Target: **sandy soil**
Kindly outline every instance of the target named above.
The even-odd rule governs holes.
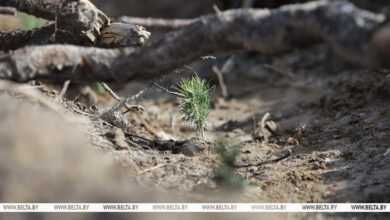
[[[218,85],[212,101],[212,107],[204,140],[199,139],[195,130],[188,126],[182,121],[177,98],[149,84],[133,83],[122,90],[121,94],[133,94],[144,88],[146,92],[134,103],[145,107],[145,112],[129,112],[125,117],[130,123],[130,132],[153,141],[146,141],[136,137],[131,137],[122,131],[101,120],[96,120],[97,113],[109,108],[116,102],[107,95],[98,97],[99,103],[97,107],[68,100],[60,100],[59,103],[64,106],[77,118],[83,119],[85,133],[89,136],[91,144],[118,163],[127,172],[129,179],[156,189],[161,189],[202,200],[227,200],[248,202],[388,202],[390,172],[388,160],[390,115],[387,109],[386,101],[390,95],[390,74],[385,70],[356,69],[333,59],[322,45],[296,53],[272,59],[274,69],[265,68],[261,55],[241,52],[235,54],[234,64],[229,73],[225,74],[225,80],[230,96],[225,99],[221,97]],[[213,181],[213,168],[219,164],[220,158],[211,148],[217,136],[224,136],[232,147],[239,150],[240,154],[236,160],[237,172],[245,185],[244,189],[227,195]],[[185,71],[156,81],[164,85],[170,85],[181,76],[192,74]],[[215,61],[200,61],[192,65],[196,68],[205,69]],[[226,54],[222,54],[216,62],[224,63]],[[211,74],[204,74],[214,83],[216,78]],[[53,98],[55,94],[45,96]],[[263,118],[267,112],[269,117]]]

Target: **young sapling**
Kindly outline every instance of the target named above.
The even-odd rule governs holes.
[[[178,91],[174,93],[177,94],[180,101],[180,108],[183,115],[183,120],[191,124],[196,127],[198,133],[203,139],[204,135],[204,131],[207,126],[207,118],[209,114],[210,110],[210,100],[213,93],[213,89],[206,80],[200,79],[198,75],[196,75],[189,78],[184,79],[180,82],[178,86],[174,86],[174,89]]]

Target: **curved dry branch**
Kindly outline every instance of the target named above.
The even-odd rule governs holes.
[[[44,79],[58,81],[69,79],[73,81],[125,81],[133,79],[149,79],[170,71],[203,55],[217,52],[243,49],[250,50],[256,50],[266,54],[275,54],[289,51],[295,47],[308,45],[323,40],[328,43],[337,55],[348,61],[366,66],[383,66],[389,64],[387,56],[383,56],[381,49],[372,44],[372,37],[383,24],[385,20],[384,16],[360,9],[347,1],[331,1],[323,0],[303,4],[286,6],[273,10],[240,9],[227,11],[216,15],[205,16],[179,30],[167,34],[158,40],[137,50],[131,49],[102,49],[55,45],[30,47],[17,50],[0,56],[0,78],[23,82],[32,79]]]

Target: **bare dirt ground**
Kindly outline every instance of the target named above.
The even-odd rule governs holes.
[[[65,99],[56,99],[61,86],[44,84],[36,90],[29,85],[17,85],[4,82],[0,83],[0,161],[0,198],[5,201],[18,201],[65,202],[80,200],[87,202],[100,201],[124,202],[213,201],[256,202],[390,202],[390,113],[387,106],[390,96],[390,71],[383,69],[366,69],[340,62],[325,45],[321,45],[276,57],[268,57],[252,52],[237,52],[216,55],[217,60],[201,60],[188,65],[202,77],[207,79],[216,87],[204,140],[199,139],[195,130],[189,127],[182,121],[177,98],[148,82],[132,82],[125,86],[110,85],[120,96],[127,97],[146,91],[133,102],[146,110],[127,113],[125,117],[131,123],[128,133],[100,119],[99,114],[112,107],[116,102],[109,94],[99,95],[91,90],[80,97],[80,85],[72,85]],[[213,180],[213,168],[220,163],[220,158],[211,148],[218,136],[226,137],[231,147],[239,150],[240,154],[235,162],[237,172],[244,184],[243,190],[223,191]],[[216,74],[212,70],[212,65],[222,66],[233,55],[233,65],[224,75],[229,97],[222,97]],[[191,69],[184,67],[176,72],[154,81],[160,85],[168,88],[193,73]],[[336,216],[311,215],[281,215],[276,217],[315,219],[328,219]],[[366,220],[385,216],[363,216]],[[94,214],[91,219],[102,217]],[[341,218],[350,216],[336,215]]]
[[[57,101],[54,94],[47,92],[43,99],[54,105],[66,107],[59,112],[68,114],[82,127],[79,132],[88,137],[91,147],[104,153],[104,157],[116,162],[116,168],[125,171],[127,180],[153,188],[200,201],[210,201],[262,202],[389,202],[389,189],[390,169],[388,161],[390,115],[386,103],[390,95],[390,75],[387,70],[371,70],[354,68],[334,60],[323,45],[272,59],[274,69],[265,68],[261,55],[248,52],[235,53],[234,64],[230,72],[224,75],[229,94],[227,100],[221,97],[218,85],[213,99],[208,128],[203,141],[198,138],[196,132],[182,121],[177,98],[149,84],[132,83],[122,90],[122,94],[133,94],[142,89],[146,91],[135,103],[145,108],[144,112],[133,112],[126,114],[132,133],[139,136],[129,136],[101,120],[94,120],[97,111],[110,108],[115,102],[108,94],[98,97],[97,107],[66,99]],[[225,193],[212,181],[214,167],[218,164],[220,159],[216,153],[210,149],[217,136],[224,136],[233,148],[239,149],[240,153],[236,161],[237,172],[246,184],[242,191]],[[215,61],[200,61],[193,64],[194,68],[205,69],[214,62],[224,63],[228,55],[224,54]],[[174,73],[169,77],[155,81],[163,85],[173,85],[172,81],[185,77],[186,73]],[[215,82],[214,74],[203,75]],[[268,112],[270,117],[264,117]],[[142,137],[153,141],[143,140]]]
[[[267,70],[255,55],[237,53],[235,60],[236,64],[225,79],[231,97],[225,100],[216,94],[213,100],[213,107],[209,119],[209,127],[206,134],[206,144],[196,143],[201,151],[191,150],[191,143],[180,146],[180,150],[168,151],[145,150],[145,158],[138,157],[134,160],[140,170],[151,169],[137,178],[166,189],[204,196],[199,189],[206,189],[206,198],[212,190],[217,191],[210,177],[212,173],[212,167],[218,160],[217,154],[208,150],[216,136],[225,136],[233,147],[238,148],[241,153],[237,160],[238,172],[248,183],[243,192],[234,196],[234,200],[244,202],[348,202],[389,202],[388,188],[390,176],[388,158],[389,115],[387,110],[386,101],[389,95],[389,73],[385,70],[368,70],[352,68],[333,60],[322,46],[277,58],[273,61],[274,65],[280,68],[279,72]],[[137,102],[145,107],[145,113],[130,116],[135,125],[134,131],[139,134],[144,133],[150,137],[161,139],[183,140],[196,136],[196,132],[188,129],[181,120],[177,101],[173,98],[147,99]],[[265,122],[273,121],[276,125],[276,130],[262,128],[261,120],[267,112],[271,114]],[[116,154],[126,154],[124,149]]]

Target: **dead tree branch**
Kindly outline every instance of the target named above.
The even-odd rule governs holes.
[[[16,10],[14,8],[10,7],[0,7],[0,14],[9,15],[16,15]]]
[[[168,72],[204,55],[212,53],[234,50],[255,50],[267,54],[276,54],[285,52],[297,47],[307,46],[322,40],[328,44],[338,56],[350,62],[357,63],[364,66],[386,66],[390,64],[387,56],[383,56],[382,48],[377,47],[378,43],[373,43],[372,38],[383,25],[385,20],[385,16],[360,9],[347,1],[335,1],[321,0],[303,4],[286,6],[273,10],[237,9],[202,17],[189,25],[168,34],[146,46],[138,49],[104,49],[57,45],[28,47],[0,55],[0,78],[22,82],[34,79],[45,79],[55,81],[63,81],[69,79],[73,81],[127,81],[133,79],[149,79]]]
[[[55,26],[52,22],[40,28],[36,28],[31,30],[18,30],[4,31],[0,31],[0,51],[4,51],[15,50],[22,47],[33,45],[60,44],[69,44],[89,46],[93,45],[87,37],[83,34],[68,27],[64,27],[58,30],[57,31],[55,40],[53,37],[53,35],[55,28]]]
[[[107,16],[93,5],[90,1],[86,0],[42,0],[38,1],[34,0],[26,0],[22,1],[18,0],[0,0],[0,6],[6,6],[13,7],[20,11],[42,18],[49,20],[53,20],[57,19],[59,26],[70,26],[80,31],[83,31],[92,42],[96,42],[102,28],[110,22]]]
[[[138,25],[119,23],[110,23],[110,19],[101,11],[94,6],[89,0],[39,0],[41,1],[29,0],[22,1],[16,0],[4,0],[0,2],[0,6],[9,6],[14,7],[18,10],[49,20],[55,20],[60,29],[54,28],[53,33],[56,32],[53,40],[45,42],[52,43],[64,43],[88,46],[92,45],[115,48],[115,47],[142,46],[151,35],[144,28]],[[21,43],[10,44],[7,35],[11,35],[16,38],[22,38],[28,42],[44,42],[30,33],[40,33],[46,36],[44,39],[48,39],[48,29],[39,29],[32,31],[15,31],[8,33],[4,33],[0,32],[0,41],[7,42],[7,46],[3,46],[0,50],[7,50],[21,47]],[[71,40],[67,41],[62,36],[61,41],[56,40],[58,31],[67,32],[66,35]],[[76,37],[81,37],[81,41],[74,41]],[[70,31],[66,29],[71,26],[74,30]],[[89,39],[88,43],[85,39]]]
[[[160,30],[167,31],[176,30],[188,25],[198,20],[199,19],[171,19],[151,18],[143,18],[135,17],[123,16],[118,19],[121,22],[125,23],[138,25],[143,26],[147,29],[150,30]]]
[[[94,44],[85,34],[70,27],[62,27],[57,30],[54,38],[55,24],[50,23],[40,28],[35,28],[31,30],[22,30],[0,31],[0,51],[16,50],[17,49],[26,46],[52,44],[70,44],[84,46],[97,46],[106,48],[129,47],[138,47],[144,44],[150,36],[150,32],[146,31],[142,26],[120,23],[112,23],[101,31],[98,41]]]

